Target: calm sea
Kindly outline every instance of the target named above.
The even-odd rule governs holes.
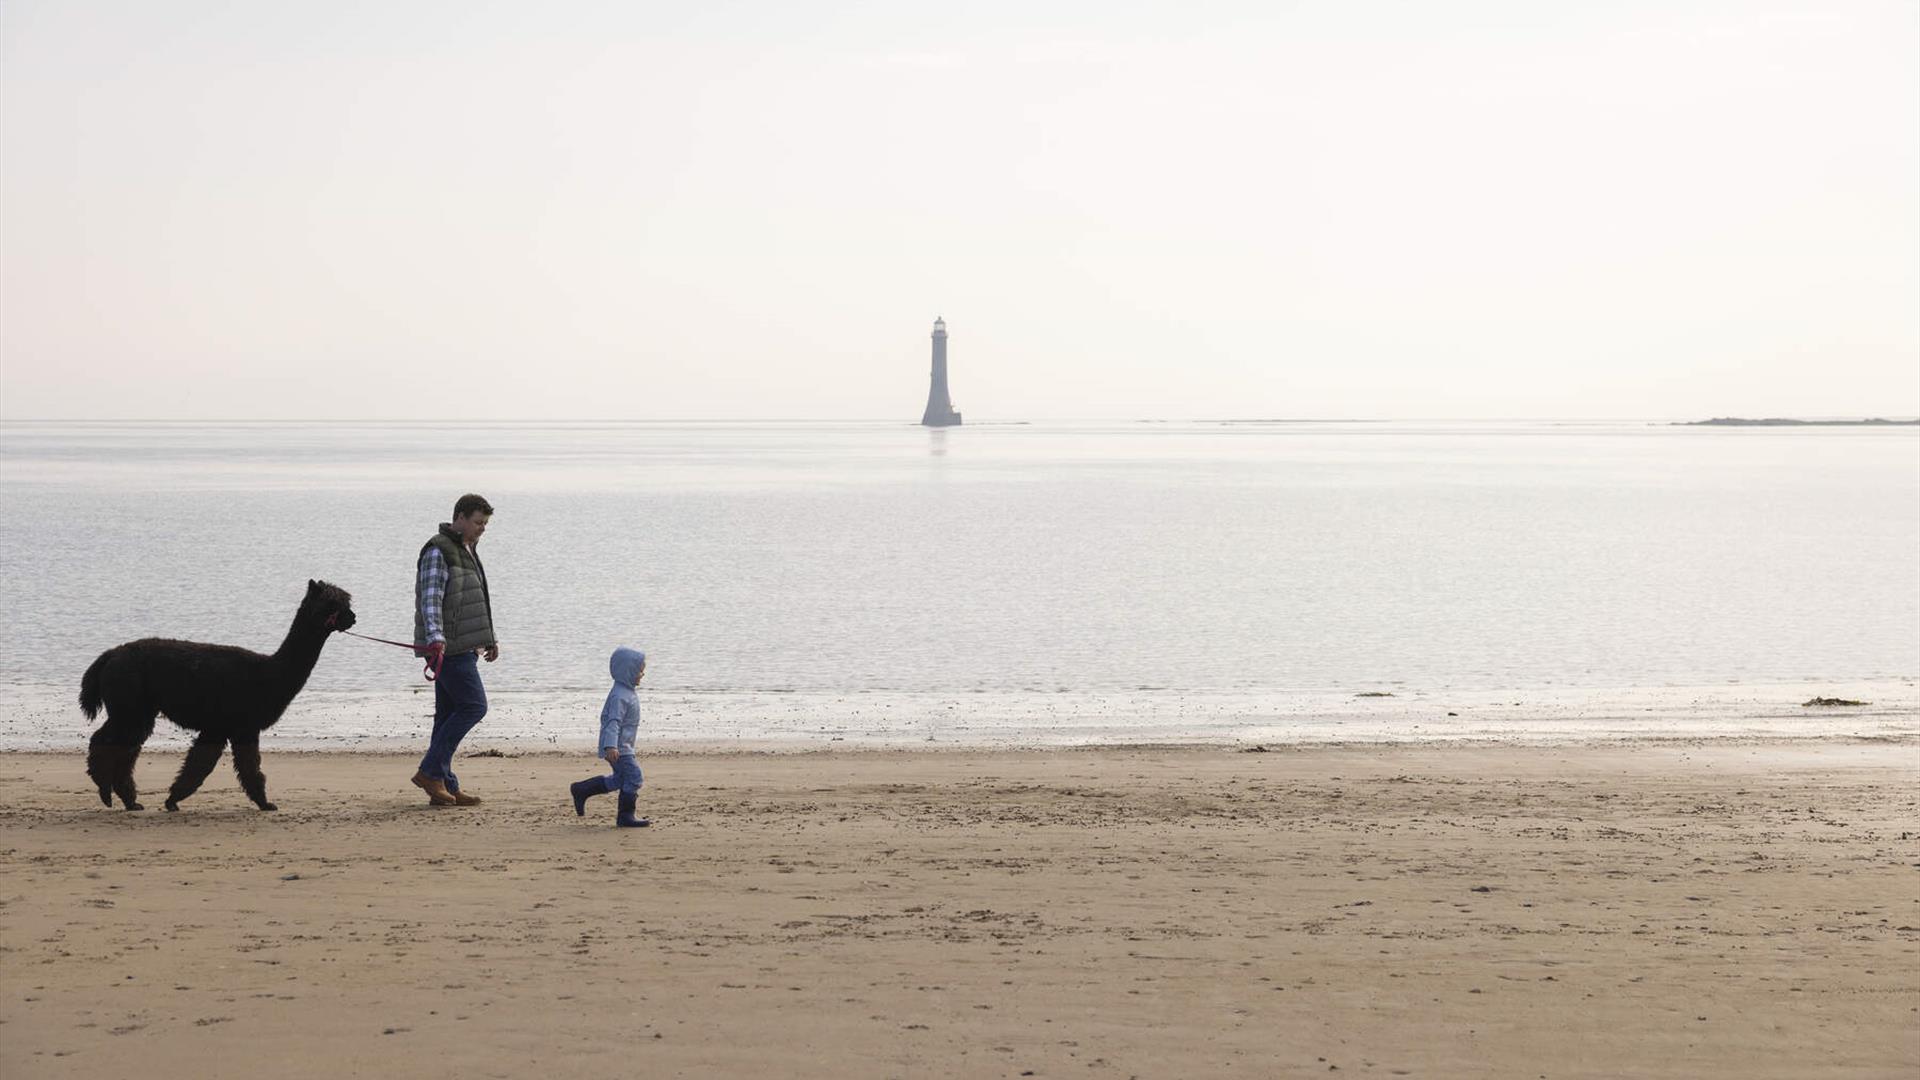
[[[149,634],[273,648],[311,577],[349,589],[365,633],[409,637],[414,555],[461,491],[482,492],[498,511],[483,545],[504,657],[486,670],[500,732],[587,738],[614,644],[645,647],[664,721],[763,735],[778,712],[803,730],[829,712],[858,738],[899,734],[979,698],[1037,730],[1059,720],[1062,701],[1089,702],[1120,730],[1161,736],[1206,704],[1376,692],[1524,697],[1527,693],[1765,684],[1911,683],[1920,670],[1920,431],[1911,428],[1701,429],[1641,423],[995,423],[936,432],[901,423],[209,424],[0,424],[0,704],[13,706],[12,744],[83,740],[87,725],[70,703],[83,669],[102,648]],[[295,713],[306,731],[328,731],[327,702],[358,731],[408,734],[419,728],[418,668],[401,650],[335,638]]]

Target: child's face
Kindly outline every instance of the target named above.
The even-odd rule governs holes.
[[[645,677],[646,671],[646,665],[643,663],[635,677],[636,684]]]

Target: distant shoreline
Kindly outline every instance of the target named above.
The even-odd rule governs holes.
[[[1220,690],[984,692],[693,691],[655,687],[645,691],[649,751],[874,749],[1008,749],[1156,745],[1270,745],[1489,743],[1570,746],[1685,740],[1697,741],[1861,739],[1920,744],[1920,694],[1911,675],[1795,681],[1600,688],[1517,686],[1482,688],[1391,685],[1343,689],[1243,691]],[[262,741],[272,751],[393,752],[425,745],[431,724],[431,692],[307,689]],[[512,753],[551,751],[592,755],[593,731],[578,719],[595,713],[604,695],[584,686],[540,690],[495,689],[486,722],[468,739],[467,750]],[[66,687],[0,687],[0,758],[11,751],[83,753],[90,729]],[[181,728],[161,723],[146,746],[149,752],[182,752],[189,740]],[[1862,706],[1811,708],[1803,703],[1820,697],[1859,700]]]
[[[1722,417],[1705,420],[1672,422],[1668,426],[1724,426],[1747,427],[1786,426],[1920,426],[1920,419],[1906,420],[1895,420],[1880,418],[1868,418],[1856,420],[1812,420],[1789,418],[1754,418]]]

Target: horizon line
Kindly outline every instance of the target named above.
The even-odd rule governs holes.
[[[191,417],[129,416],[97,417],[67,416],[15,417],[0,415],[0,423],[53,424],[315,424],[338,423],[365,424],[560,424],[583,423],[626,424],[749,423],[897,423],[903,426],[925,426],[916,420],[890,417],[780,417],[754,416],[656,417],[521,417],[503,416],[460,418],[432,417],[351,417],[347,416]],[[1672,415],[1641,415],[1598,416],[1542,415],[1454,416],[1439,415],[1369,416],[1047,416],[980,418],[972,426],[1065,422],[1144,423],[1239,423],[1243,424],[1441,422],[1699,422]],[[1722,413],[1702,419],[1837,421],[1920,421],[1920,413],[1751,414]]]

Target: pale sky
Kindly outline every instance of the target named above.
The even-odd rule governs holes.
[[[970,419],[1150,417],[1651,417],[1920,414],[1920,3],[1827,2],[1073,3],[472,2],[6,0],[0,7],[0,418],[919,418],[933,318],[950,324],[953,398]]]

